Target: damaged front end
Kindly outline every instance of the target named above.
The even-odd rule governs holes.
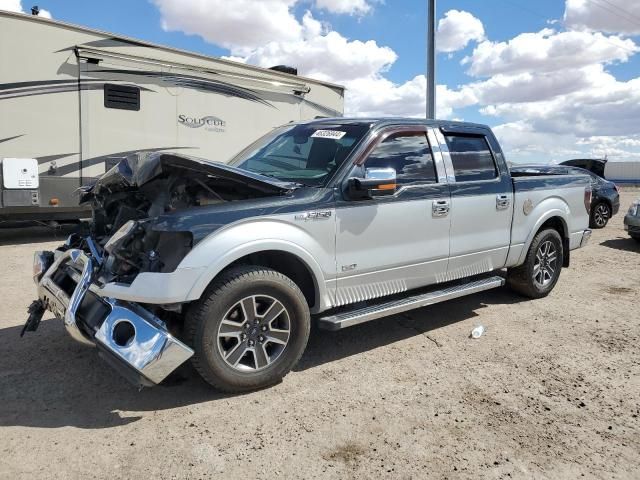
[[[93,276],[99,269],[99,259],[76,248],[55,251],[57,257],[38,282],[38,296],[44,307],[63,320],[67,331],[76,340],[84,344],[97,346],[102,357],[133,383],[139,386],[151,386],[160,382],[181,364],[193,355],[193,350],[170,334],[164,321],[140,305],[102,297],[97,294]]]
[[[30,316],[22,332],[36,330],[45,309],[62,319],[69,334],[79,342],[96,347],[103,358],[138,387],[158,384],[195,352],[178,339],[180,322],[174,321],[182,305],[164,304],[160,305],[142,304],[109,297],[101,289],[106,285],[128,285],[142,272],[172,273],[204,233],[187,222],[191,210],[221,203],[279,194],[289,191],[290,186],[228,166],[180,155],[153,153],[127,157],[90,186],[82,189],[81,203],[91,203],[93,219],[86,234],[74,234],[54,252],[35,252],[33,274],[39,296],[29,309]]]

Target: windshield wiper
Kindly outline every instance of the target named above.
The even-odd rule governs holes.
[[[291,183],[302,186],[313,186],[297,181],[286,180],[279,177],[274,174],[265,172],[254,172],[259,174],[260,175],[275,179],[281,182],[286,183]]]

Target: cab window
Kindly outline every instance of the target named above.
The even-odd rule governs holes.
[[[433,157],[428,141],[424,133],[398,133],[390,136],[378,145],[370,154],[365,164],[365,168],[395,168],[397,177],[397,184],[402,185],[421,183],[436,183],[437,179]]]
[[[455,174],[456,182],[474,181],[491,180],[497,177],[498,173],[494,159],[487,141],[483,136],[459,135],[446,135],[445,138],[449,151]]]

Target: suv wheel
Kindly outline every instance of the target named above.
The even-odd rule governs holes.
[[[239,267],[227,271],[209,287],[200,301],[196,302],[188,312],[185,327],[187,342],[196,350],[192,360],[196,369],[205,380],[217,389],[228,392],[239,392],[262,388],[279,382],[298,361],[306,346],[310,329],[310,314],[304,295],[292,280],[276,271],[262,267]]]
[[[521,266],[509,269],[507,275],[507,282],[512,289],[525,296],[532,298],[541,298],[547,296],[555,286],[558,280],[563,263],[563,247],[562,240],[558,232],[553,229],[547,229],[538,233],[531,244],[525,261]]]
[[[611,209],[608,204],[604,202],[599,202],[601,203],[596,204],[591,213],[590,224],[590,228],[604,228],[607,224],[611,216]]]

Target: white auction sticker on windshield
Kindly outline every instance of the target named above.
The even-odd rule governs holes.
[[[311,136],[311,138],[323,138],[334,139],[338,140],[342,138],[346,135],[345,131],[322,130],[316,130]]]

